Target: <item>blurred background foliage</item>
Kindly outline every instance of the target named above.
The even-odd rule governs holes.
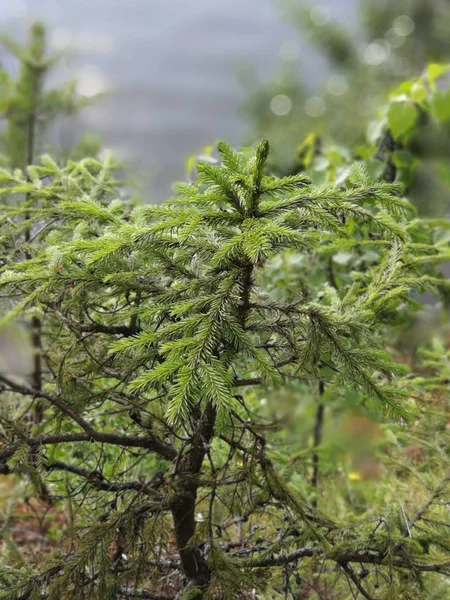
[[[347,155],[349,148],[355,152],[366,139],[376,145],[380,125],[387,115],[381,115],[367,127],[396,85],[407,79],[415,80],[430,62],[446,62],[450,57],[450,10],[447,0],[400,0],[393,2],[386,0],[360,0],[357,22],[344,25],[333,18],[325,5],[297,0],[279,0],[279,6],[285,19],[297,27],[299,40],[287,40],[280,50],[281,59],[272,80],[263,83],[249,68],[242,73],[242,81],[248,95],[243,107],[244,118],[250,125],[248,140],[268,138],[272,146],[272,168],[283,174],[294,172],[314,160],[317,171],[323,169],[330,158],[321,153],[322,136],[335,140],[332,156]],[[450,183],[445,161],[450,152],[450,137],[447,115],[449,102],[448,91],[443,91],[440,102],[441,120],[448,124],[438,130],[431,126],[422,128],[419,136],[404,140],[420,160],[410,190],[410,195],[422,214],[445,215],[450,201]],[[304,75],[299,67],[300,39],[308,40],[310,53],[319,52],[323,58],[326,75],[324,84]],[[400,166],[413,160],[411,154],[403,152],[395,157]],[[403,86],[392,94],[399,97],[406,91]],[[441,81],[441,85],[448,90],[448,81]],[[390,120],[397,120],[394,107]],[[404,109],[400,121],[408,118]],[[414,119],[414,109],[409,107]]]

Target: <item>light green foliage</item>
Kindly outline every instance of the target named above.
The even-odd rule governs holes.
[[[389,108],[387,117],[390,129],[395,139],[400,139],[410,133],[416,123],[418,116],[417,110],[412,103],[400,102],[394,102]]]
[[[110,166],[88,161],[52,171],[52,182],[43,187],[18,181],[19,190],[28,189],[32,222],[59,219],[44,232],[51,239],[47,249],[9,271],[8,279],[14,290],[30,288],[30,296],[24,303],[54,303],[58,297],[58,311],[65,314],[76,308],[81,315],[85,298],[99,302],[108,289],[140,297],[139,310],[127,305],[115,318],[99,315],[101,325],[111,326],[136,312],[143,331],[113,346],[110,361],[134,377],[129,384],[132,390],[160,390],[169,383],[167,416],[172,423],[185,421],[194,405],[211,401],[216,408],[230,408],[233,373],[239,372],[244,357],[244,373],[272,381],[280,380],[279,364],[297,362],[308,372],[317,374],[324,354],[328,354],[339,373],[338,383],[357,386],[394,410],[402,411],[382,379],[395,371],[395,365],[373,348],[373,337],[385,314],[394,311],[415,284],[422,289],[436,282],[431,276],[419,275],[408,265],[434,249],[415,249],[406,218],[412,209],[394,186],[373,182],[357,164],[343,188],[310,186],[304,176],[276,179],[261,173],[267,154],[267,143],[260,146],[255,155],[239,154],[223,143],[219,146],[223,165],[199,164],[199,179],[189,187],[181,187],[179,195],[163,205],[140,208],[124,224],[122,203],[105,204],[101,197],[111,187]],[[293,299],[292,306],[278,306],[258,283],[259,272],[272,257],[286,250],[299,251],[313,256],[352,237],[357,248],[358,242],[384,242],[374,267],[356,280],[342,299],[319,290]],[[251,296],[241,298],[246,286],[255,284]],[[139,368],[140,363],[156,360],[154,368]],[[35,175],[49,175],[49,161]],[[150,284],[154,288],[150,297],[143,301]],[[269,345],[274,346],[270,355],[263,349]],[[5,211],[5,217],[18,210]]]

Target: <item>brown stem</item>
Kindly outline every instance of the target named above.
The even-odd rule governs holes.
[[[190,539],[194,536],[196,527],[195,512],[199,481],[198,477],[206,454],[213,436],[216,414],[216,410],[209,402],[201,417],[199,427],[192,440],[191,448],[178,463],[178,490],[171,504],[171,510],[174,523],[175,535],[178,550],[184,572],[189,581],[188,588],[198,587],[202,590],[206,589],[210,580],[210,571],[205,558],[197,545],[192,543]],[[202,598],[203,592],[199,592],[198,598]]]
[[[39,318],[34,315],[31,319],[32,346],[33,354],[33,365],[32,384],[34,389],[40,391],[42,388],[42,365],[41,342],[41,322]],[[36,424],[41,423],[43,419],[44,413],[43,407],[41,402],[37,401],[34,407],[34,417],[33,419]]]
[[[374,156],[375,160],[385,161],[386,166],[383,175],[383,179],[388,182],[391,183],[395,181],[397,170],[392,158],[392,153],[396,150],[401,149],[402,145],[395,141],[389,128],[387,129],[383,135],[380,141]]]
[[[41,70],[38,65],[33,65],[32,70],[31,104],[28,116],[27,127],[27,138],[26,161],[25,167],[33,164],[35,146],[36,124],[37,98],[39,91]],[[31,329],[31,341],[33,357],[33,363],[32,384],[34,389],[38,390],[42,390],[42,358],[41,335],[41,321],[37,316],[33,316],[30,323]],[[42,404],[38,400],[34,406],[33,419],[34,423],[39,424],[43,419],[44,414]],[[25,241],[28,245],[31,240],[31,227],[27,222],[25,233]],[[30,260],[31,254],[28,249],[26,251],[26,258]],[[29,214],[26,212],[25,217],[26,223],[29,219]],[[24,201],[27,202],[28,198],[28,193]]]
[[[199,474],[213,438],[216,418],[216,409],[209,401],[204,411],[198,419],[198,427],[191,441],[190,448],[183,457],[179,456],[176,461],[176,475],[178,483],[178,490],[171,504],[171,510],[174,523],[175,535],[178,550],[184,572],[189,581],[185,590],[199,588],[198,594],[191,597],[201,599],[210,582],[211,574],[208,564],[198,545],[192,541],[196,528],[195,513],[198,489],[200,481]],[[245,328],[248,312],[250,308],[250,299],[253,276],[253,265],[246,260],[242,265],[241,284],[241,301],[238,308],[238,320],[242,328]]]
[[[339,288],[338,287],[335,276],[333,264],[333,257],[331,256],[328,261],[327,265],[328,279],[331,286],[337,290]]]
[[[374,598],[368,594],[368,593],[361,584],[360,580],[353,570],[348,564],[344,562],[340,565],[344,571],[351,580],[355,585],[357,589],[366,600],[374,600]]]
[[[325,408],[321,399],[325,390],[325,384],[321,379],[319,382],[319,400],[316,412],[315,420],[313,445],[314,449],[312,460],[313,466],[313,470],[311,484],[315,491],[316,495],[312,503],[313,507],[317,508],[317,492],[319,481],[319,457],[317,449],[320,445],[322,441],[323,433],[324,416]]]
[[[253,280],[253,266],[250,262],[246,262],[243,266],[242,273],[240,279],[240,283],[242,288],[241,301],[238,310],[238,319],[241,327],[245,327],[246,320],[248,312],[251,306],[250,299],[251,291]]]

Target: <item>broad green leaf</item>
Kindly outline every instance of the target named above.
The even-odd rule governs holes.
[[[446,122],[450,120],[450,91],[436,91],[433,96],[431,102],[433,114],[436,119],[440,122]]]
[[[387,115],[388,120],[388,124],[394,138],[399,139],[406,137],[413,129],[418,117],[418,112],[414,104],[408,101],[395,101],[390,104]]]

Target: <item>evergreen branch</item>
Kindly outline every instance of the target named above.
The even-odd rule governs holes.
[[[116,445],[122,445],[128,447],[137,447],[146,448],[156,452],[168,460],[172,460],[177,457],[177,452],[173,447],[154,436],[149,437],[129,436],[119,434],[97,431],[69,405],[58,397],[51,394],[21,385],[15,383],[7,377],[0,375],[0,381],[6,384],[10,390],[23,395],[30,396],[34,398],[41,398],[46,400],[58,408],[80,426],[86,433],[87,440]]]
[[[298,549],[288,554],[284,554],[264,557],[265,558],[238,559],[232,561],[241,568],[245,568],[256,569],[266,567],[274,567],[288,564],[297,561],[302,558],[311,557],[322,557],[326,560],[330,560],[340,564],[356,563],[363,564],[383,565],[386,558],[378,553],[364,552],[359,551],[353,552],[346,552],[341,555],[334,553],[329,557],[323,548],[307,547]],[[405,560],[404,558],[390,557],[390,563],[393,567],[425,573],[435,573],[448,576],[450,573],[450,562],[432,563],[415,562],[414,560]]]
[[[340,565],[348,577],[352,580],[355,585],[357,589],[366,600],[376,600],[372,596],[371,597],[361,584],[359,579],[350,566],[346,563],[341,563]]]
[[[425,514],[436,500],[441,495],[445,488],[450,482],[450,473],[445,476],[437,486],[427,501],[420,507],[412,518],[409,522],[409,528],[413,527],[416,523],[422,519]]]
[[[149,591],[143,589],[135,588],[123,588],[118,589],[118,595],[127,598],[131,598],[135,599],[140,598],[147,600],[175,600],[175,596],[166,595],[162,594],[155,594]]]
[[[157,489],[158,485],[154,486],[150,481],[146,483],[137,481],[129,481],[121,483],[116,483],[106,480],[99,471],[90,471],[86,469],[60,461],[54,461],[49,463],[44,464],[43,467],[47,472],[60,471],[71,473],[83,478],[95,489],[108,492],[119,492],[133,490],[139,493],[147,494]],[[14,472],[6,463],[0,462],[0,473],[4,475],[8,475]],[[4,454],[0,452],[0,461],[5,458]],[[26,441],[31,447],[30,441]],[[159,479],[157,484],[161,484]],[[12,450],[9,447],[8,451]]]
[[[112,335],[121,335],[127,337],[135,335],[139,333],[140,329],[135,326],[117,325],[107,325],[93,321],[88,323],[77,321],[64,314],[57,306],[53,305],[52,307],[56,313],[60,316],[62,321],[68,325],[72,330],[85,333],[102,333]]]

